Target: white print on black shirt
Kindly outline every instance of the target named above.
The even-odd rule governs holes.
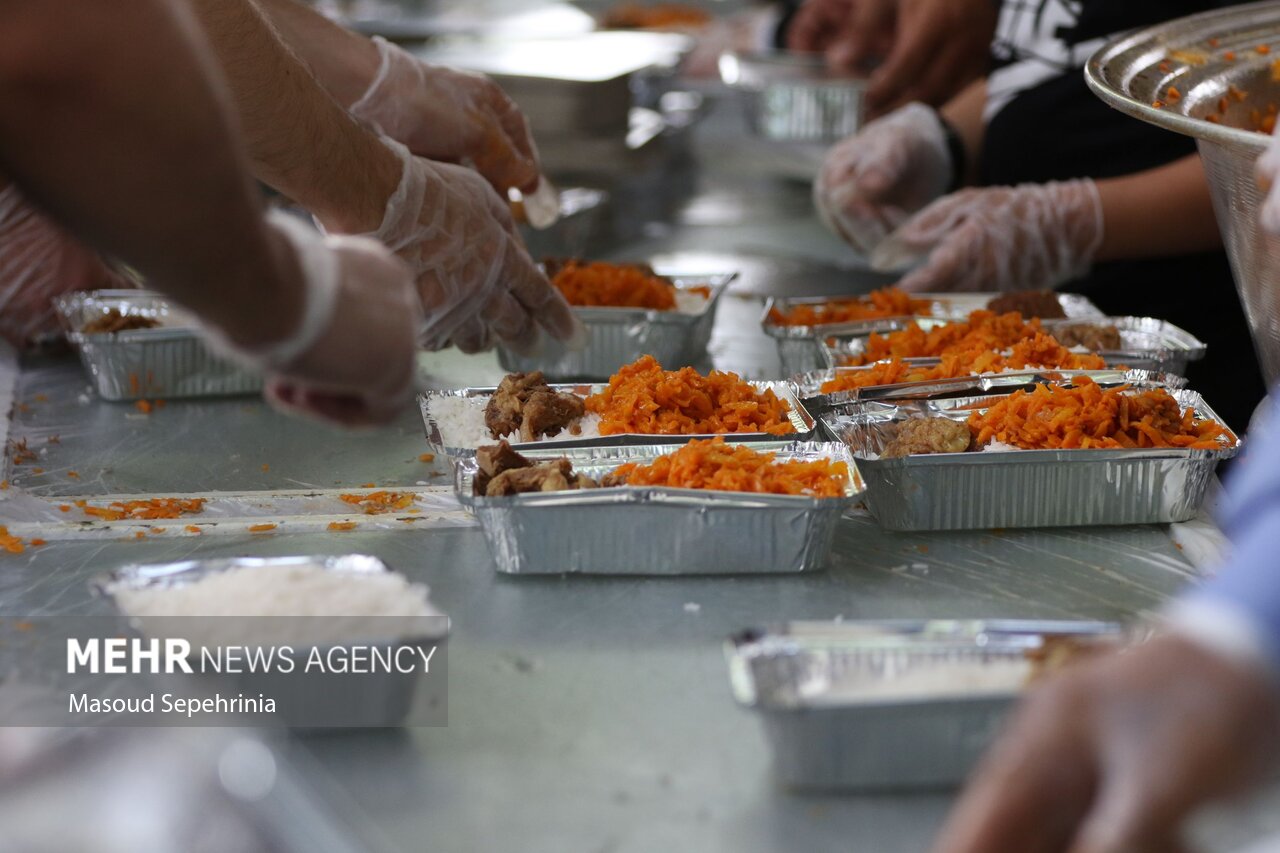
[[[1078,24],[1084,2],[1080,0],[1004,0],[993,47],[997,68],[989,77],[985,115],[988,122],[1018,94],[1066,73],[1081,69],[1089,57],[1106,42],[1105,37],[1072,44],[1071,35]]]

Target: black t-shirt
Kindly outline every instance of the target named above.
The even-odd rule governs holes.
[[[986,185],[1011,185],[1086,177],[1100,179],[1135,173],[1162,165],[1196,152],[1193,140],[1136,120],[1108,107],[1087,89],[1082,69],[1089,56],[1110,38],[1125,31],[1228,4],[1211,0],[1005,0],[993,49],[995,65],[990,76],[986,139],[979,166],[980,182]],[[1231,426],[1243,429],[1254,406],[1266,392],[1225,253],[1211,252],[1162,259],[1097,264],[1088,276],[1063,288],[1086,294],[1109,315],[1159,316],[1189,330],[1208,344],[1210,356],[1189,371],[1193,387],[1206,390],[1210,401]]]

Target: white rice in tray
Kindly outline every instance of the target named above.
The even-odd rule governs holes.
[[[452,448],[475,448],[496,443],[484,422],[484,412],[489,396],[438,396],[430,399],[429,414],[438,426],[444,446]],[[580,432],[575,435],[566,430],[555,436],[541,438],[539,442],[599,438],[599,415],[588,413],[579,422]],[[518,434],[506,438],[513,443],[521,443]]]
[[[676,305],[675,310],[680,313],[694,315],[702,313],[709,301],[706,297],[701,294],[678,288],[675,295]]]

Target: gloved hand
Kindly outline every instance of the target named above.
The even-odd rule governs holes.
[[[374,39],[381,57],[381,65],[367,92],[349,109],[353,115],[380,128],[384,134],[407,146],[414,154],[433,160],[473,165],[505,198],[510,187],[532,193],[541,181],[538,156],[524,116],[510,99],[492,80],[481,74],[459,71],[425,63],[379,36]]]
[[[20,349],[30,345],[43,335],[55,332],[59,329],[52,301],[54,297],[71,291],[133,287],[132,282],[112,270],[97,253],[81,244],[29,204],[15,187],[0,179],[0,335]]]
[[[1231,793],[1256,780],[1275,758],[1280,741],[1280,703],[1274,685],[1260,667],[1249,668],[1178,636],[1167,636],[1131,650],[1077,665],[1029,694],[1008,732],[982,763],[933,847],[935,853],[983,853],[1014,850],[1035,853],[1162,853],[1185,850],[1179,839],[1180,822],[1196,807]]]
[[[426,319],[421,339],[426,348],[436,350],[452,344],[469,353],[491,348],[499,340],[523,352],[537,346],[540,326],[554,337],[579,347],[585,332],[560,293],[535,266],[518,235],[507,204],[477,174],[465,168],[413,157],[403,145],[386,140],[402,161],[402,182],[387,203],[383,224],[371,235],[408,262],[415,275]]]
[[[870,264],[877,270],[896,270],[921,261],[926,263],[903,278],[899,286],[908,292],[941,291],[1005,291],[1051,288],[1087,273],[1103,239],[1104,220],[1100,197],[1093,180],[1081,179],[1067,182],[964,190],[936,202],[903,225],[873,251]]]
[[[298,261],[305,296],[302,316],[287,323],[280,340],[262,344],[233,343],[230,334],[210,328],[204,329],[211,346],[231,358],[268,375],[267,399],[285,410],[352,427],[389,423],[410,401],[415,385],[417,337],[423,319],[409,268],[374,241],[357,237],[323,236],[284,214],[272,213],[270,226],[289,243]]]
[[[815,207],[826,226],[861,252],[869,253],[891,232],[918,211],[944,194],[951,181],[955,166],[947,146],[945,130],[935,110],[915,102],[866,126],[862,131],[840,142],[828,153],[814,188]]]

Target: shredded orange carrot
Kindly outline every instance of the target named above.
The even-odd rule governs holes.
[[[871,334],[862,357],[852,360],[851,364],[867,364],[892,358],[941,357],[957,353],[979,350],[1003,351],[1024,340],[1042,333],[1043,329],[1039,318],[1025,321],[1017,311],[999,315],[989,311],[974,311],[967,320],[937,325],[927,332],[917,323],[912,323],[902,330],[885,335]]]
[[[334,532],[349,531],[354,529],[358,526],[356,522],[330,522],[327,527],[328,530]]]
[[[1181,99],[1181,93],[1176,87],[1170,86],[1165,93],[1169,101],[1173,101],[1175,102]]]
[[[153,411],[153,406],[151,402],[144,399],[136,401],[134,405],[139,412],[149,415]]]
[[[47,541],[41,538],[34,538],[29,540],[29,544],[34,547],[40,547],[48,544]]]
[[[632,486],[661,486],[722,491],[796,495],[824,498],[842,497],[846,491],[849,475],[846,463],[826,460],[777,462],[776,454],[758,452],[745,447],[728,446],[721,436],[708,440],[694,440],[677,451],[660,457],[647,465],[632,463],[617,468],[612,475]]]
[[[713,371],[706,377],[687,367],[677,371],[665,371],[653,357],[647,355],[613,375],[604,390],[585,399],[586,410],[601,417],[599,431],[603,436],[630,433],[657,435],[678,435],[763,432],[780,435],[791,433],[794,429],[788,418],[789,405],[770,390],[761,392],[734,373]]]
[[[248,529],[250,533],[258,533],[269,532],[277,529],[278,525],[273,523],[266,523],[264,524],[251,525]]]
[[[126,519],[145,520],[176,519],[185,515],[197,514],[203,511],[206,499],[155,498],[151,499],[113,502],[104,507],[91,506],[85,501],[76,501],[75,505],[82,509],[86,515],[108,521],[117,521]]]
[[[662,3],[646,6],[635,3],[623,3],[609,11],[604,18],[603,23],[606,28],[631,29],[654,29],[661,30],[673,28],[682,29],[703,27],[712,21],[712,16],[707,12],[694,6],[674,3]]]
[[[1236,61],[1237,56],[1234,51],[1226,51],[1223,55],[1223,59],[1227,62],[1232,62]]]
[[[81,478],[78,472],[73,470],[68,470],[66,474],[68,478],[77,479]]]
[[[131,396],[138,396],[140,391],[140,383],[139,378],[136,373],[130,373],[128,379],[130,386]]]
[[[802,304],[794,306],[785,313],[776,308],[770,311],[770,322],[782,326],[812,326],[928,314],[932,307],[930,302],[913,298],[908,294],[896,288],[884,288],[858,298],[836,300],[815,304]]]
[[[434,453],[422,453],[418,458],[420,463],[433,463],[436,457]]]
[[[649,309],[667,311],[676,308],[675,286],[668,280],[638,266],[569,260],[555,274],[552,282],[572,305],[586,307],[615,307]]]
[[[26,548],[22,540],[18,537],[10,535],[7,527],[0,525],[0,548],[9,553],[18,554],[25,552]]]
[[[34,461],[38,458],[37,452],[29,448],[26,438],[18,440],[10,439],[6,444],[5,450],[14,465],[19,465]]]
[[[270,465],[265,463],[260,466],[262,472],[269,472],[270,468]]]
[[[0,480],[0,491],[8,490],[10,486],[9,482],[6,478],[5,480]]]
[[[40,467],[36,467],[32,469],[33,473],[38,475],[44,473],[44,468]]]
[[[58,506],[59,511],[65,513],[69,513],[71,509],[70,505],[63,504]]]
[[[199,526],[193,525],[187,525],[184,529],[187,533],[195,535],[199,535],[203,532]]]
[[[379,491],[364,495],[354,494],[340,494],[340,499],[346,503],[361,507],[367,515],[375,515],[404,510],[412,506],[416,497],[411,493],[388,491]]]
[[[375,488],[376,484],[372,482],[362,484],[361,488]]]
[[[1105,390],[1087,378],[1082,378],[1073,387],[1037,386],[1032,392],[1018,391],[992,405],[985,413],[977,412],[970,416],[968,423],[979,447],[993,440],[1025,449],[1072,449],[1167,448],[1215,449],[1235,443],[1235,436],[1223,425],[1215,421],[1196,421],[1193,409],[1184,410],[1165,389],[1136,391],[1129,385]]]
[[[878,362],[863,370],[838,374],[835,378],[822,384],[821,391],[828,394],[870,387],[903,383],[931,381],[1012,370],[1040,369],[1097,370],[1105,368],[1105,359],[1095,354],[1073,353],[1048,334],[1041,333],[1014,344],[1007,354],[980,348],[956,352],[942,357],[940,364],[929,366],[913,365],[901,359]]]
[[[1269,45],[1262,44],[1255,47],[1255,52],[1261,55],[1266,55],[1270,53],[1271,49]]]

